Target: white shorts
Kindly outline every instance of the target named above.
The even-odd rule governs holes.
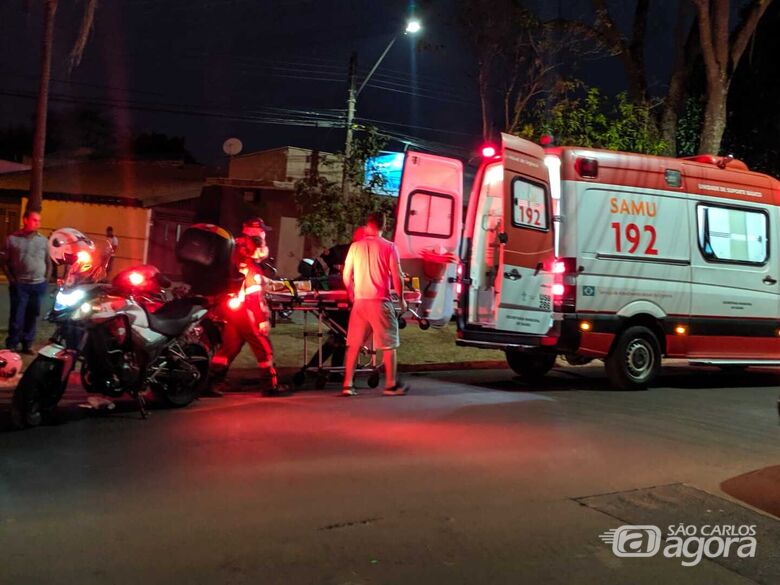
[[[386,350],[395,349],[400,345],[398,321],[393,304],[390,300],[355,299],[350,316],[347,337],[347,346],[362,346],[368,338],[369,334],[373,332],[373,345],[375,350]]]

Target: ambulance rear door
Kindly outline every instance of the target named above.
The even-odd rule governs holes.
[[[463,206],[463,166],[460,160],[423,153],[408,151],[405,157],[397,210],[394,241],[398,248],[404,272],[419,284],[422,295],[421,315],[435,325],[443,325],[450,321],[454,307],[455,276],[459,260],[458,253],[461,237]]]
[[[539,145],[507,134],[502,134],[502,145],[504,168],[504,232],[498,236],[501,243],[499,272],[500,284],[498,311],[496,326],[498,330],[531,335],[549,335],[553,325],[553,266],[555,259],[554,242],[553,211],[548,170],[545,164],[545,152]]]

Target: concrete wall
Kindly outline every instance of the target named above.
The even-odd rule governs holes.
[[[277,149],[233,157],[229,163],[229,177],[235,179],[275,181],[287,181],[287,149]]]

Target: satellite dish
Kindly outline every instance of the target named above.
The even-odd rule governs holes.
[[[223,146],[223,150],[226,154],[230,156],[234,156],[238,154],[242,151],[243,145],[241,141],[237,138],[229,138],[224,142]]]

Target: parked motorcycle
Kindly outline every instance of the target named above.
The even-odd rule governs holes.
[[[97,282],[100,272],[99,262],[92,263],[96,251],[91,241],[74,230],[56,230],[50,239],[50,254],[55,263],[66,263],[68,274],[57,293],[54,307],[46,318],[56,325],[55,333],[24,373],[12,399],[13,422],[19,428],[37,426],[53,413],[66,388],[70,375],[80,363],[81,380],[85,391],[115,398],[127,393],[135,399],[143,416],[146,412],[143,394],[149,388],[169,407],[187,406],[207,384],[212,350],[206,340],[218,343],[205,318],[208,312],[208,302],[204,297],[192,296],[162,302],[155,312],[150,311],[148,291],[164,289],[167,283],[153,270],[136,269],[122,272],[109,284]]]

